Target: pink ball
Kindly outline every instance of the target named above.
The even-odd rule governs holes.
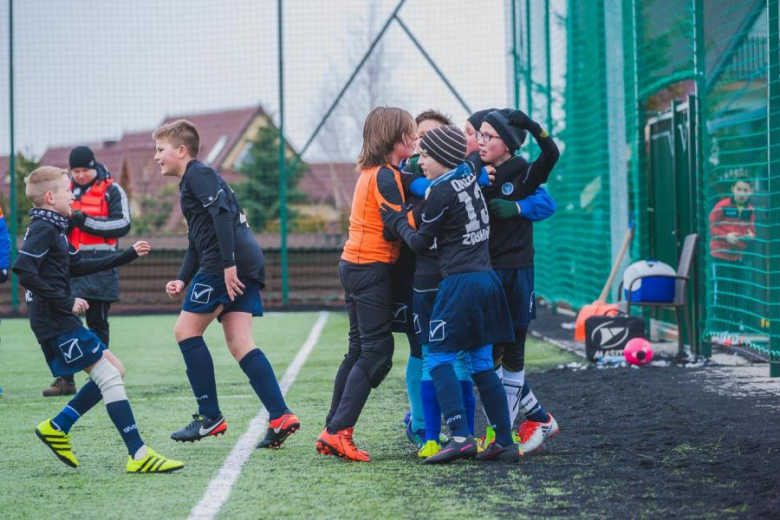
[[[652,360],[653,354],[651,345],[645,338],[636,338],[629,340],[624,349],[624,356],[627,362],[632,365],[643,365],[648,364]]]

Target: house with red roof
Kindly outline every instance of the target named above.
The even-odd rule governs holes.
[[[167,211],[159,217],[164,222],[153,230],[164,232],[177,232],[186,228],[178,205],[176,181],[161,176],[154,160],[154,142],[150,130],[125,134],[118,140],[89,143],[74,143],[70,146],[50,148],[41,156],[40,163],[67,169],[70,150],[75,146],[85,144],[93,150],[98,161],[102,163],[128,193],[134,218],[138,218],[155,211]],[[259,128],[274,123],[261,107],[256,106],[207,113],[174,115],[163,118],[161,124],[180,119],[188,119],[198,128],[201,141],[200,159],[215,168],[230,183],[242,182],[243,178],[240,167]],[[300,180],[299,187],[307,196],[307,203],[293,206],[297,213],[319,222],[324,232],[340,232],[351,207],[351,198],[357,178],[354,163],[314,163]],[[0,193],[7,193],[10,180],[8,174],[8,157],[0,157]],[[295,151],[290,147],[289,160],[294,160]]]

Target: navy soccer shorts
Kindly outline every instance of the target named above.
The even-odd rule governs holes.
[[[61,335],[40,346],[53,376],[64,376],[74,374],[81,371],[100,360],[103,356],[103,352],[107,347],[94,332],[82,326],[81,326]]]
[[[433,288],[423,289],[414,288],[413,299],[413,321],[414,331],[418,344],[423,345],[429,342],[430,330],[430,318],[436,299],[438,292],[438,287]]]
[[[218,318],[219,322],[225,314],[232,312],[244,312],[249,313],[253,316],[263,316],[263,310],[262,301],[260,293],[260,285],[257,281],[241,280],[244,284],[243,295],[237,295],[234,301],[230,300],[223,276],[198,273],[191,282],[182,308],[184,311],[201,314],[210,314],[220,305],[224,307]]]
[[[431,314],[428,342],[431,353],[470,350],[494,343],[515,341],[509,309],[497,275],[493,270],[487,271],[452,274],[442,280]]]
[[[534,267],[526,267],[528,268],[508,269],[497,269],[495,270],[500,280],[510,311],[514,330],[529,328],[531,320],[536,318],[535,292],[534,285]]]

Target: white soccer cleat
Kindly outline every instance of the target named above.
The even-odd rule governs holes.
[[[549,418],[546,423],[531,421],[526,421],[519,426],[518,439],[519,451],[521,455],[525,455],[533,453],[541,449],[545,441],[554,437],[559,433],[559,428],[557,423],[553,416],[548,413]]]

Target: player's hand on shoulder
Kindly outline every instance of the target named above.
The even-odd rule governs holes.
[[[482,167],[482,168],[478,177],[477,182],[479,186],[483,187],[492,185],[495,181],[495,177],[496,171],[495,167],[491,165],[486,165]]]
[[[386,224],[393,224],[397,221],[405,218],[406,214],[412,206],[401,206],[401,210],[397,210],[388,204],[383,202],[380,206],[379,210],[382,221]]]
[[[238,277],[236,265],[228,268],[225,268],[224,273],[225,284],[228,292],[228,295],[231,301],[235,300],[236,295],[243,295],[243,290],[245,286]]]
[[[519,205],[516,202],[502,199],[493,199],[488,202],[488,206],[490,217],[500,220],[505,220],[517,217],[520,213]]]
[[[146,256],[150,252],[151,248],[150,244],[145,241],[139,241],[132,245],[139,257]]]
[[[174,298],[180,295],[185,285],[183,281],[179,280],[175,280],[167,282],[166,287],[166,293],[170,296],[168,297]]]
[[[85,313],[89,308],[87,301],[81,298],[75,298],[72,310],[73,315],[77,315]]]

